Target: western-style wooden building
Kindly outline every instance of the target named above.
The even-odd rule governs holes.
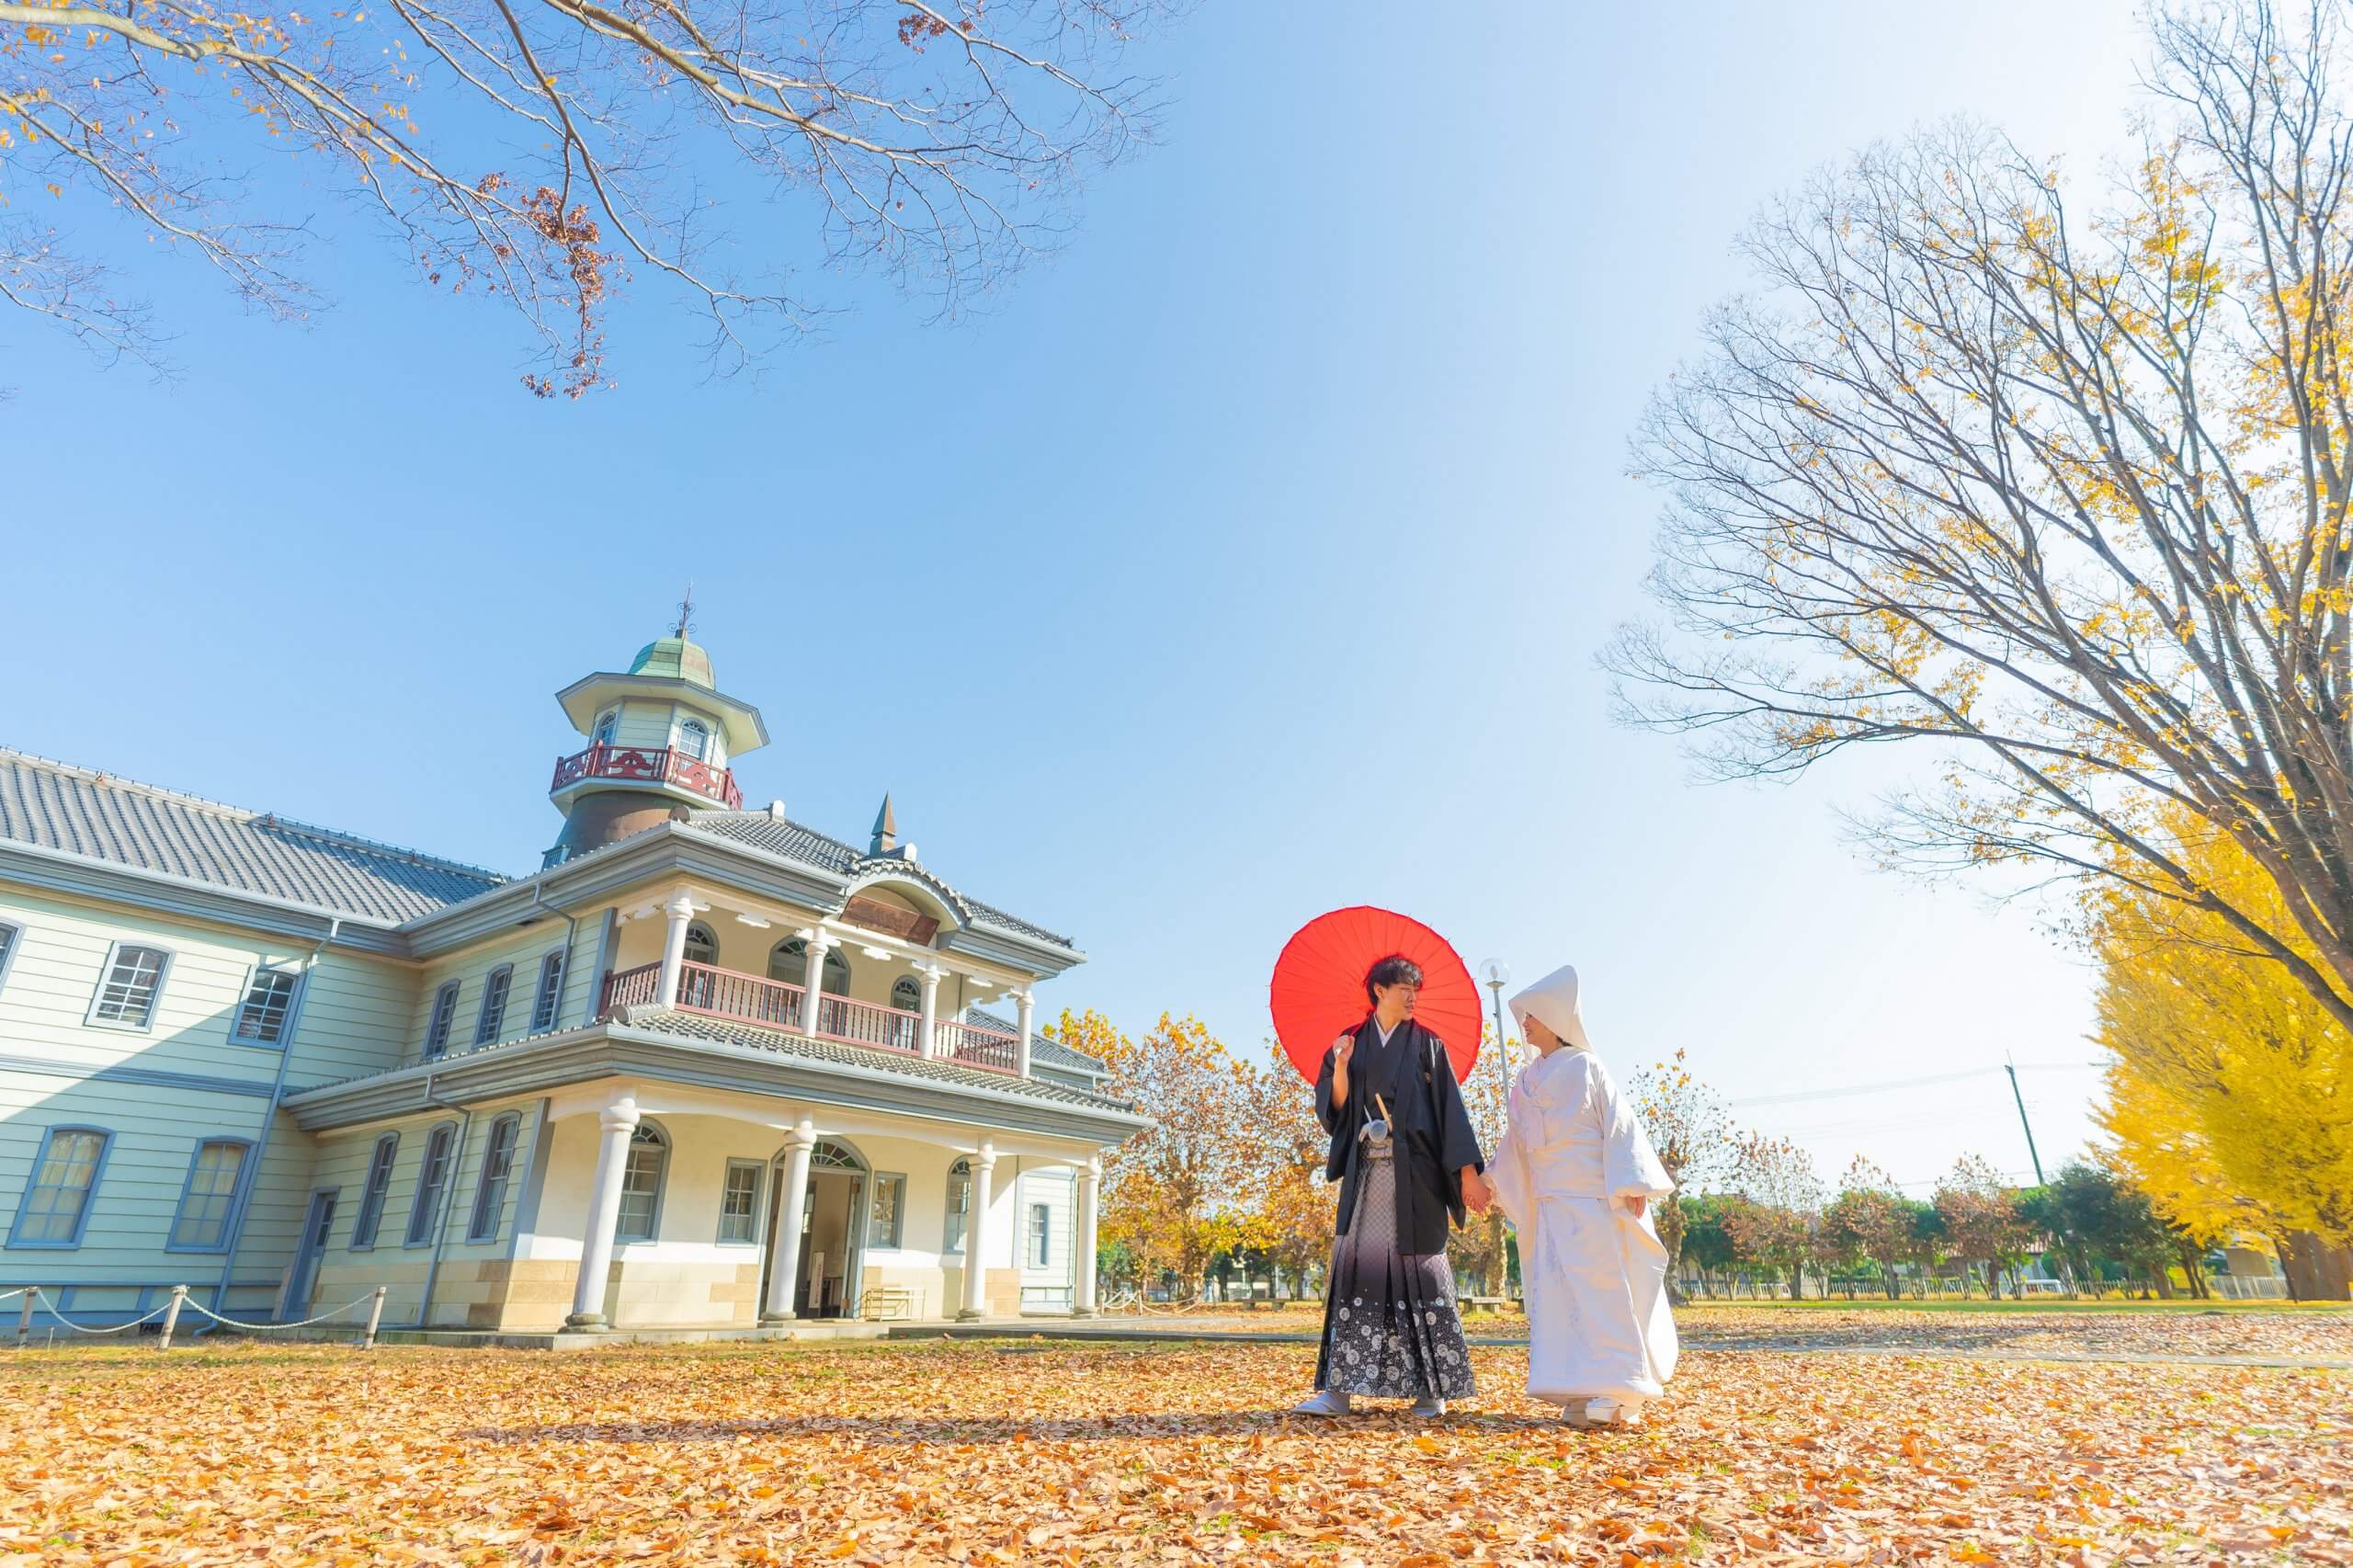
[[[564,823],[540,869],[516,878],[0,749],[0,1285],[38,1284],[75,1320],[97,1325],[139,1314],[176,1284],[223,1312],[294,1320],[385,1285],[385,1324],[530,1335],[578,1330],[753,1330],[836,1317],[926,1319],[1091,1312],[1098,1155],[1146,1122],[1103,1090],[1104,1064],[1038,1035],[1032,987],[1083,960],[1071,940],[961,892],[897,838],[889,801],[863,848],[811,830],[774,805],[745,810],[734,765],[768,739],[757,710],[720,691],[704,650],[677,635],[556,694],[576,739],[553,764],[550,794]]]

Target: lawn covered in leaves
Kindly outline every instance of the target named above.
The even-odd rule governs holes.
[[[1483,1398],[1439,1423],[1381,1415],[1326,1425],[1278,1414],[1309,1386],[1313,1349],[1288,1345],[1110,1346],[1027,1340],[840,1346],[726,1346],[550,1353],[243,1346],[0,1353],[0,1562],[2353,1562],[2353,1375],[2329,1371],[1699,1350],[1646,1425],[1631,1432],[1574,1432],[1518,1394],[1523,1352],[1475,1351]]]

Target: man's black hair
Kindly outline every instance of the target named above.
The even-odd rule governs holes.
[[[1377,987],[1411,984],[1418,988],[1424,982],[1423,972],[1417,964],[1402,954],[1392,954],[1375,962],[1368,972],[1365,983],[1369,1005],[1378,1006]]]

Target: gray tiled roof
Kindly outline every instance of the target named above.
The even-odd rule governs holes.
[[[267,814],[244,811],[0,747],[0,838],[277,899],[313,905],[353,918],[393,925],[477,895],[506,880],[498,873]]]
[[[687,826],[779,857],[847,877],[870,866],[887,865],[918,874],[922,880],[933,882],[972,914],[975,921],[1074,950],[1072,940],[953,890],[920,863],[869,856],[845,843],[789,820],[773,817],[764,811],[697,810],[688,813]]]
[[[1097,1109],[1132,1110],[1130,1105],[1111,1097],[1035,1078],[1027,1079],[953,1063],[826,1040],[707,1015],[633,1007],[623,1019],[627,1027],[688,1038],[749,1046],[779,1053],[906,1074],[960,1085],[1024,1095],[1051,1102]]]
[[[1064,1071],[1101,1076],[1108,1075],[1108,1068],[1100,1060],[1063,1044],[1041,1034],[1032,1032],[1031,1055],[1033,1063]],[[965,1015],[966,1023],[1011,1033],[1017,1033],[1017,1022],[1001,1017],[976,1006],[968,1008]]]

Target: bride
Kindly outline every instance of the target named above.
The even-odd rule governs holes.
[[[1529,1395],[1563,1406],[1563,1419],[1575,1426],[1631,1424],[1643,1402],[1661,1396],[1677,1361],[1677,1341],[1665,1290],[1666,1255],[1648,1210],[1674,1190],[1642,1124],[1586,1040],[1579,1011],[1577,972],[1565,966],[1512,998],[1509,1005],[1539,1058],[1518,1075],[1509,1095],[1508,1129],[1487,1170],[1494,1193],[1518,1231],[1530,1337]]]

